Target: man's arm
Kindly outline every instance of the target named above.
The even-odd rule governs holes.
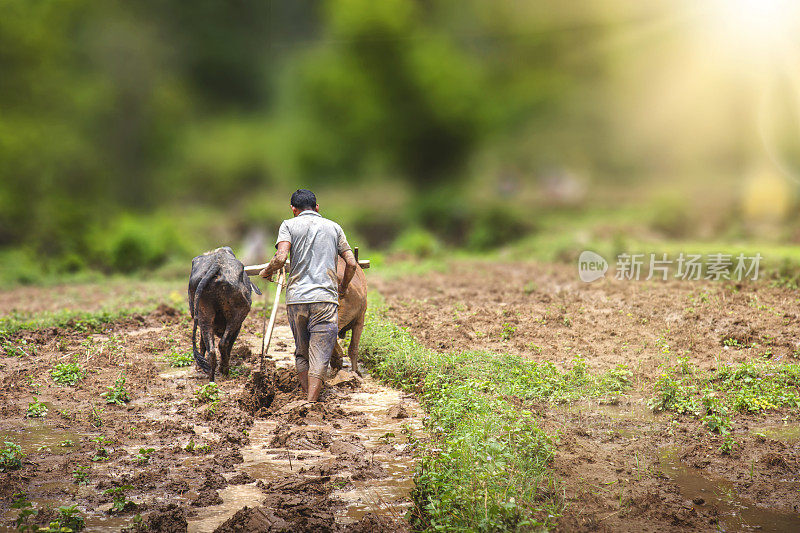
[[[277,250],[267,267],[260,271],[259,276],[268,280],[268,281],[272,281],[273,274],[283,268],[287,259],[290,249],[290,241],[281,241],[277,243]]]
[[[347,249],[339,255],[345,260],[345,268],[343,278],[339,285],[338,292],[340,296],[344,296],[349,285],[356,271],[357,262],[353,253],[350,249]]]

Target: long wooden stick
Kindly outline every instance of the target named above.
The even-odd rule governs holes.
[[[274,299],[273,306],[268,326],[267,326],[262,338],[262,347],[260,359],[260,370],[263,376],[265,369],[265,356],[268,350],[277,314],[277,312],[280,296],[285,280],[285,269],[281,269],[276,290],[276,294]]]
[[[267,267],[269,263],[262,264],[245,266],[245,273],[249,276],[257,276],[262,269]],[[359,265],[362,269],[366,269],[370,268],[370,260],[359,259],[357,261]]]

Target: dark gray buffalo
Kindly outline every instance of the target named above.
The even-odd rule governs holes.
[[[222,247],[193,258],[188,290],[190,312],[194,320],[193,337],[193,356],[199,367],[214,381],[217,360],[214,345],[215,335],[220,338],[219,346],[220,356],[220,370],[223,375],[228,375],[231,349],[240,332],[241,326],[249,312],[252,304],[251,290],[261,293],[245,273],[243,264],[237,260],[232,250],[228,247]],[[197,349],[196,334],[199,326],[200,332],[200,350]],[[210,364],[205,356],[207,352],[210,356]]]

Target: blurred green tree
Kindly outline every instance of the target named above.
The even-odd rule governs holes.
[[[458,179],[471,150],[486,132],[484,97],[488,87],[481,65],[457,48],[446,35],[435,31],[426,24],[419,4],[406,0],[371,1],[367,0],[327,1],[324,10],[324,32],[318,44],[300,59],[287,95],[289,109],[297,114],[302,124],[298,131],[305,141],[297,143],[300,172],[305,175],[363,175],[372,171],[399,175],[425,191]]]

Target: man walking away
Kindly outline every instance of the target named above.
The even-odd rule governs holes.
[[[276,244],[277,251],[268,265],[258,275],[271,281],[273,275],[283,267],[290,253],[291,258],[287,276],[286,299],[288,320],[294,337],[296,368],[301,386],[309,401],[317,402],[323,380],[338,335],[338,313],[339,295],[343,296],[356,271],[357,263],[341,227],[336,223],[321,216],[315,195],[310,190],[300,189],[291,195],[290,206],[295,218],[282,221]],[[340,284],[337,275],[337,256],[341,256],[347,264]]]

